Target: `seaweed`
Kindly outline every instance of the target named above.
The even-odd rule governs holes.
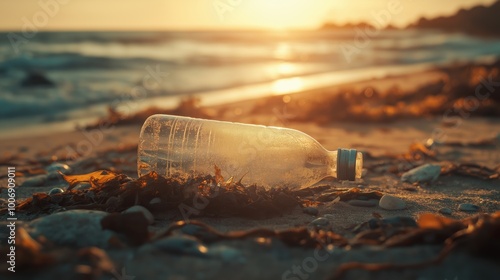
[[[407,264],[389,263],[366,263],[352,262],[341,264],[330,279],[341,279],[349,270],[360,269],[370,271],[379,271],[391,269],[416,269],[439,264],[453,251],[460,250],[475,256],[494,260],[500,257],[500,212],[490,214],[480,214],[473,217],[457,221],[431,214],[427,214],[421,215],[418,221],[419,228],[411,230],[404,230],[387,239],[382,242],[382,246],[386,248],[427,244],[444,244],[444,246],[438,255],[431,259],[420,262]]]
[[[413,90],[402,91],[396,86],[380,92],[371,87],[360,89],[353,88],[333,90],[321,90],[314,94],[294,96],[291,101],[275,96],[267,98],[262,101],[257,102],[250,114],[271,114],[273,109],[285,106],[292,117],[288,120],[300,122],[313,122],[323,125],[335,122],[376,123],[387,123],[407,119],[413,119],[443,115],[457,118],[467,116],[473,111],[474,116],[500,117],[500,99],[498,94],[490,94],[476,97],[477,106],[471,111],[471,98],[478,87],[481,87],[481,77],[487,77],[494,81],[500,80],[500,66],[498,60],[496,63],[479,65],[471,64],[461,67],[453,67],[437,69],[443,78],[423,85]]]
[[[284,214],[300,204],[298,198],[288,189],[267,189],[255,185],[244,186],[239,182],[233,182],[232,179],[225,181],[220,174],[220,170],[215,166],[215,176],[209,175],[202,176],[198,175],[183,176],[179,174],[167,178],[152,172],[137,179],[133,179],[123,174],[103,170],[81,175],[61,175],[70,185],[67,192],[51,195],[37,193],[20,203],[17,207],[17,211],[24,211],[30,213],[50,213],[66,209],[93,209],[111,212],[120,212],[134,205],[141,205],[147,208],[151,208],[150,201],[154,198],[161,198],[161,203],[154,209],[169,210],[180,210],[182,215],[183,206],[193,210],[194,215],[223,216],[233,216],[260,219]],[[87,190],[74,189],[76,185],[83,182],[91,183],[91,188]],[[201,200],[206,200],[210,202],[203,207],[197,207],[197,203]]]

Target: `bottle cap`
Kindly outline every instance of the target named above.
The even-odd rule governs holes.
[[[354,181],[356,173],[356,159],[357,151],[354,149],[338,149],[337,154],[337,178],[340,180],[345,180]]]

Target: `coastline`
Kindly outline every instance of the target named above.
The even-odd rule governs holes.
[[[310,95],[314,96],[326,92],[335,91],[341,88],[352,88],[356,89],[366,86],[371,86],[385,90],[396,84],[404,90],[409,90],[426,82],[435,80],[440,71],[430,64],[420,64],[409,66],[396,66],[362,69],[356,69],[324,73],[306,76],[280,79],[276,81],[205,92],[190,94],[186,96],[172,96],[156,97],[128,102],[118,106],[117,110],[132,114],[153,106],[158,106],[165,109],[171,109],[178,105],[180,100],[189,97],[196,98],[200,101],[199,105],[209,110],[216,109],[221,109],[235,105],[246,107],[253,106],[258,101],[272,96],[287,95],[299,96]],[[61,133],[73,131],[78,127],[83,127],[104,116],[107,109],[107,105],[99,105],[89,108],[83,108],[71,113],[75,119],[51,122],[42,121],[31,118],[24,120],[12,119],[7,126],[2,128],[0,139],[5,140],[12,140],[35,136],[41,136],[51,133]],[[275,90],[281,86],[282,90]],[[94,115],[89,117],[89,112]]]

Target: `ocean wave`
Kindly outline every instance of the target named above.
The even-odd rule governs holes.
[[[26,116],[43,116],[47,120],[54,120],[53,114],[73,111],[111,103],[141,84],[148,72],[144,68],[161,66],[161,71],[169,73],[168,82],[174,86],[162,85],[156,90],[148,92],[148,97],[169,96],[181,96],[185,94],[212,91],[273,81],[289,77],[303,77],[310,74],[335,71],[395,65],[404,66],[430,62],[434,63],[452,61],[458,59],[472,59],[479,55],[500,54],[500,41],[473,38],[466,35],[448,34],[438,32],[406,31],[383,31],[370,38],[366,46],[356,47],[357,52],[349,60],[340,47],[344,44],[356,45],[354,30],[323,30],[305,32],[281,32],[263,31],[233,32],[227,31],[205,32],[40,32],[24,46],[20,55],[14,55],[5,33],[0,35],[0,117],[10,119]],[[20,85],[27,72],[39,70],[57,85],[52,89],[27,89]],[[331,81],[327,78],[325,84]]]

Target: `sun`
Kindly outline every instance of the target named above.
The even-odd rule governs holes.
[[[317,19],[325,15],[325,8],[327,1],[318,0],[313,3],[309,0],[288,0],[284,1],[270,0],[240,0],[241,2],[235,14],[235,21],[243,23],[250,23],[257,24],[270,29],[283,29],[297,27],[317,25]]]

